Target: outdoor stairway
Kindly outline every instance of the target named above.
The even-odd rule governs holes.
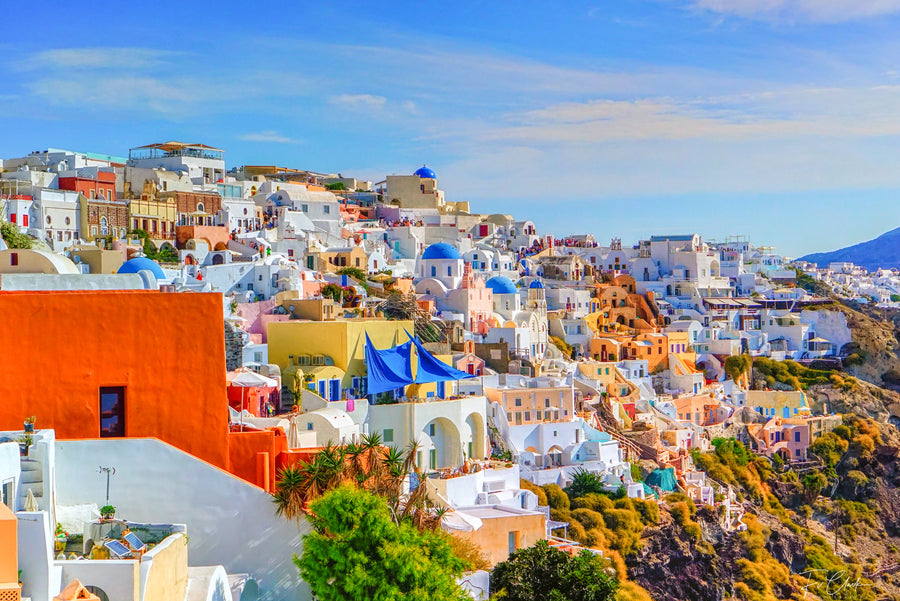
[[[27,498],[28,490],[30,489],[41,508],[45,507],[44,498],[44,483],[42,462],[38,460],[22,457],[20,460],[21,472],[21,476],[17,501],[17,506],[23,508]]]

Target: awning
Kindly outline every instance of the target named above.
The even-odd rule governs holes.
[[[408,342],[390,349],[378,350],[374,346],[366,332],[365,358],[367,371],[367,390],[369,394],[375,394],[403,387],[414,382],[411,372],[411,353],[412,343]]]
[[[418,367],[415,380],[416,383],[425,383],[456,380],[467,379],[476,377],[475,375],[459,370],[444,363],[437,359],[423,347],[419,341],[407,332],[410,337],[411,341],[416,347],[418,354]]]

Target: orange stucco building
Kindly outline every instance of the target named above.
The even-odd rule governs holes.
[[[17,519],[14,513],[4,504],[0,503],[0,599],[14,601],[20,599],[21,591],[18,583],[17,530]]]
[[[0,347],[5,351],[0,367],[0,429],[20,430],[25,416],[36,415],[38,428],[53,428],[60,439],[80,439],[113,436],[158,438],[213,465],[229,470],[229,437],[221,295],[209,293],[165,293],[153,291],[0,292]]]

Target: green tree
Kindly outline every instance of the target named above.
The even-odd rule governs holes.
[[[313,532],[305,537],[302,557],[293,557],[302,577],[310,586],[315,597],[321,601],[366,600],[464,601],[467,597],[455,580],[468,566],[454,554],[445,537],[439,532],[421,531],[408,522],[394,523],[385,500],[373,494],[348,486],[342,486],[328,493],[312,503],[310,516]]]
[[[616,578],[608,574],[603,560],[586,549],[574,557],[566,553],[550,547],[546,540],[541,540],[535,546],[517,551],[510,556],[508,560],[497,565],[491,575],[491,589],[498,599],[505,601],[613,601],[619,584]]]
[[[10,249],[31,249],[33,240],[28,235],[20,233],[17,226],[8,222],[2,222],[0,225],[0,235]]]
[[[360,268],[351,266],[347,266],[339,268],[336,273],[339,275],[346,275],[351,277],[357,280],[358,282],[363,283],[366,281],[366,275],[364,271]]]
[[[726,357],[724,364],[724,368],[726,375],[734,381],[738,380],[753,367],[753,358],[748,354],[742,354]]]
[[[802,481],[804,496],[807,504],[813,504],[818,497],[822,490],[827,484],[828,481],[826,476],[822,472],[814,471],[805,475]]]
[[[345,291],[341,286],[331,283],[323,285],[320,291],[321,295],[326,298],[330,298],[340,303]]]

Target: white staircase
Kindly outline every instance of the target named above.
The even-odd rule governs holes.
[[[42,461],[30,458],[26,456],[21,458],[20,462],[21,476],[18,492],[17,501],[17,508],[24,509],[29,489],[31,490],[38,504],[39,509],[43,510],[47,510],[47,505],[44,495],[44,478]],[[29,448],[33,452],[35,447]]]

